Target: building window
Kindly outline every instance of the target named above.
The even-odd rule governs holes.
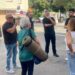
[[[2,14],[13,13],[13,14],[17,12],[14,10],[0,10],[0,16]]]
[[[6,2],[13,2],[13,0],[6,0]]]

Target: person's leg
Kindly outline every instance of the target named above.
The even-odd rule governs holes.
[[[49,51],[50,39],[49,35],[45,34],[45,40],[46,44],[45,49],[46,53],[49,53]]]
[[[20,62],[21,64],[22,71],[21,75],[26,75],[27,71],[27,66],[28,62]]]
[[[52,35],[51,36],[51,40],[52,46],[53,54],[56,54],[56,39],[54,34]]]
[[[53,55],[57,57],[58,57],[56,50],[56,37],[54,32],[52,36],[51,34],[51,39],[52,47]]]
[[[73,55],[72,56],[69,50],[68,50],[67,54],[68,58],[67,62],[70,74],[71,75],[75,75],[75,54]]]
[[[13,62],[13,66],[16,67],[17,66],[16,62],[17,54],[17,48],[16,43],[12,45],[13,52],[13,56],[12,60]]]
[[[6,60],[7,64],[6,69],[9,70],[10,70],[10,61],[12,56],[12,52],[11,45],[6,45],[7,53],[7,59]]]
[[[28,75],[33,75],[34,67],[34,61],[32,59],[30,62],[29,60],[28,67]]]

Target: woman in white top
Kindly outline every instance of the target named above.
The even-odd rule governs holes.
[[[70,75],[75,75],[75,18],[71,18],[68,23],[68,31],[66,33],[66,47],[68,60],[67,61],[70,73]]]

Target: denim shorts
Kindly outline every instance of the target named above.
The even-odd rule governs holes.
[[[70,75],[75,75],[75,52],[72,56],[70,50],[67,50],[67,58],[68,58],[67,62],[70,73]]]

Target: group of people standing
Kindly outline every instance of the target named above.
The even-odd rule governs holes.
[[[24,37],[28,36],[27,35],[31,36],[34,41],[39,45],[40,45],[39,40],[38,38],[37,40],[37,37],[34,31],[34,23],[32,19],[32,15],[34,15],[30,12],[28,12],[25,16],[20,19],[20,30],[18,34],[17,35],[17,31],[16,29],[17,23],[15,21],[13,16],[11,15],[13,14],[7,14],[6,17],[6,21],[3,26],[2,28],[4,37],[4,41],[7,52],[6,67],[6,72],[10,73],[14,73],[14,69],[16,69],[17,65],[16,61],[17,49],[17,43],[19,47],[19,58],[21,65],[22,70],[22,74],[20,75],[27,75],[27,71],[28,73],[28,75],[33,75],[34,67],[34,56],[30,51],[29,52],[25,46],[23,46],[22,42]],[[69,12],[70,17],[66,20],[65,24],[66,32],[66,43],[67,49],[68,63],[70,71],[70,75],[75,75],[75,68],[74,70],[75,64],[75,49],[74,51],[75,47],[74,48],[75,44],[75,21],[74,14],[75,10],[74,9],[70,9]],[[44,17],[42,22],[43,22],[44,31],[45,43],[46,41],[45,51],[48,55],[49,51],[50,40],[52,44],[53,56],[58,57],[60,56],[57,54],[56,45],[56,37],[54,27],[56,23],[54,18],[50,16],[50,14],[48,10],[44,10]],[[12,70],[11,67],[10,62],[12,58],[12,62],[13,68]]]
[[[34,55],[30,52],[26,49],[28,48],[23,47],[23,46],[22,42],[24,37],[28,35],[31,35],[32,39],[39,45],[40,45],[39,40],[39,38],[38,40],[34,31],[34,23],[32,19],[32,15],[34,15],[30,12],[26,12],[28,13],[23,17],[20,19],[20,24],[19,22],[20,28],[20,30],[18,34],[17,35],[17,31],[16,28],[17,24],[13,16],[11,15],[13,14],[7,14],[6,17],[6,21],[3,26],[2,28],[4,37],[4,41],[7,52],[6,67],[6,72],[10,73],[14,73],[14,68],[15,70],[17,66],[18,67],[16,62],[17,48],[17,43],[19,47],[19,57],[21,65],[22,71],[22,75],[26,75],[28,70],[28,75],[33,75],[34,65]],[[45,51],[48,55],[49,51],[49,47],[50,41],[52,42],[52,46],[53,54],[55,57],[59,57],[59,56],[56,51],[56,40],[54,28],[55,22],[54,18],[50,17],[49,11],[48,10],[44,10],[44,14],[43,25],[45,32],[45,40],[46,42]],[[11,58],[12,60],[12,64],[13,68],[11,70]],[[30,34],[29,32],[30,30]],[[17,42],[18,40],[18,44]]]

